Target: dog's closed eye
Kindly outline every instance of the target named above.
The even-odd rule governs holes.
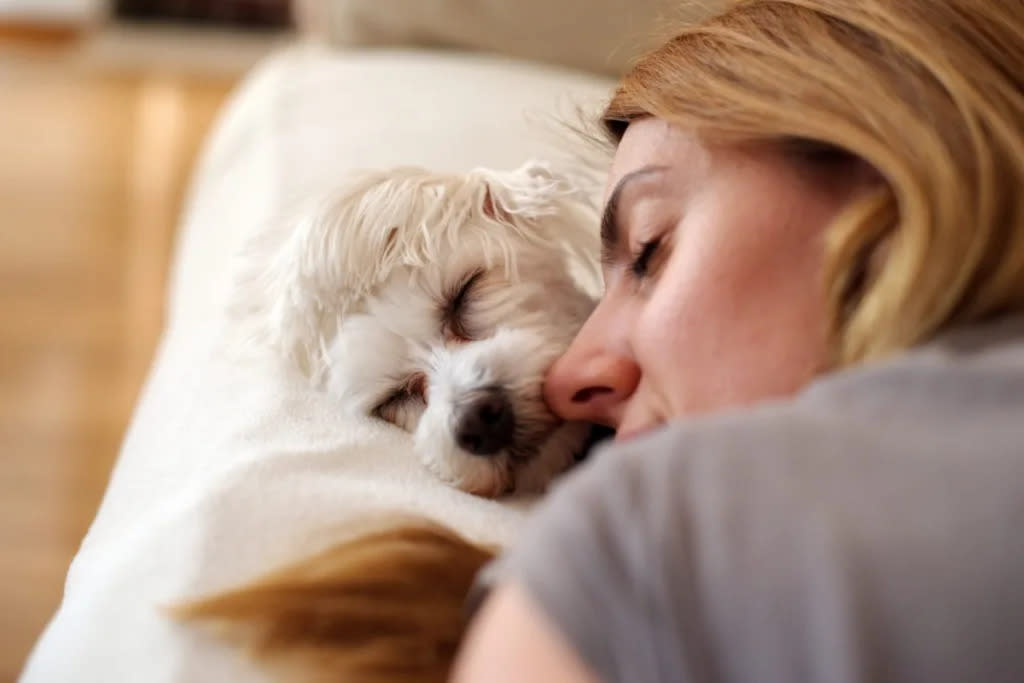
[[[372,414],[381,419],[395,424],[399,424],[403,411],[410,407],[411,403],[416,402],[422,404],[426,402],[427,379],[423,373],[412,373],[373,409]]]
[[[446,297],[441,310],[441,319],[442,333],[445,338],[455,341],[471,341],[474,337],[473,331],[468,324],[468,309],[472,299],[473,290],[481,281],[484,275],[484,270],[476,270],[471,272],[460,281]]]

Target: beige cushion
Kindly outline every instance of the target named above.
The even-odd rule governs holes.
[[[726,0],[536,0],[305,0],[298,0],[296,6],[298,22],[306,31],[322,36],[339,45],[436,45],[495,52],[603,73],[617,74],[627,70],[631,60],[673,21],[692,21],[722,6]]]

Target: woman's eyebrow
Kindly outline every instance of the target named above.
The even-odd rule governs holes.
[[[600,225],[602,248],[603,255],[607,257],[615,251],[619,241],[620,228],[618,218],[619,203],[621,194],[626,186],[631,182],[643,176],[667,170],[667,166],[646,166],[626,174],[619,180],[610,195],[603,212]]]

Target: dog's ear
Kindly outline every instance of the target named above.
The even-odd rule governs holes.
[[[304,206],[279,229],[259,235],[243,250],[241,268],[237,277],[232,312],[242,320],[246,343],[272,348],[296,363],[304,373],[319,382],[327,366],[326,344],[335,333],[340,320],[355,310],[370,290],[386,276],[401,238],[399,225],[416,209],[407,198],[414,193],[403,185],[412,175],[408,169],[394,171],[356,174],[335,191]]]
[[[258,236],[245,253],[233,308],[245,321],[247,342],[272,347],[297,364],[315,383],[321,380],[328,367],[327,346],[342,319],[356,311],[369,294],[401,266],[418,266],[442,260],[446,241],[451,239],[444,227],[465,223],[467,208],[451,200],[465,180],[463,176],[443,175],[408,167],[352,174],[342,186],[299,212],[297,218],[276,231]]]

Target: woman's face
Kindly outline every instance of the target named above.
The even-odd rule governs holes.
[[[603,221],[605,295],[573,344],[549,371],[545,391],[550,406],[565,418],[587,420],[618,428],[620,439],[677,418],[790,394],[804,385],[822,365],[825,354],[825,308],[821,283],[824,229],[854,193],[873,181],[863,164],[835,158],[783,153],[777,150],[713,146],[661,120],[650,118],[631,123],[620,144],[611,170]]]

